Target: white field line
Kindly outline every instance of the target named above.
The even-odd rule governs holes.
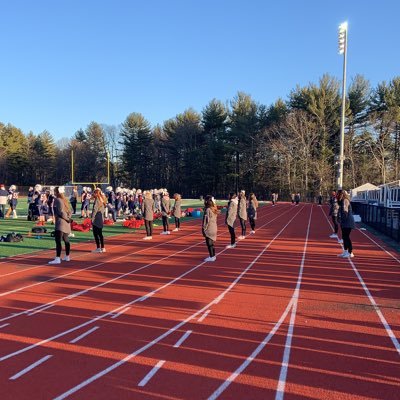
[[[7,323],[6,323],[1,325],[0,324],[0,329],[1,329],[11,324]]]
[[[400,344],[393,331],[391,327],[384,316],[375,300],[371,294],[368,288],[360,274],[352,259],[348,257],[348,260],[363,289],[379,318],[387,333],[400,357]],[[323,213],[329,224],[332,227],[331,223],[324,212]]]
[[[138,386],[142,387],[146,385],[148,382],[156,373],[163,365],[165,362],[165,360],[160,360],[145,377],[139,382]]]
[[[312,205],[309,220],[307,230],[306,238],[303,250],[303,254],[301,262],[299,274],[295,290],[292,299],[293,304],[291,312],[290,321],[285,346],[279,379],[276,393],[275,400],[283,400],[290,358],[291,346],[292,342],[296,316],[299,297],[300,297],[300,290],[306,255],[310,229],[312,216],[313,207]]]
[[[48,360],[48,359],[52,357],[52,355],[47,355],[24,369],[18,373],[9,378],[11,380],[15,380],[22,376],[36,367],[41,364]]]
[[[29,316],[31,316],[43,311],[44,311],[52,307],[52,304],[48,305],[47,306],[46,304],[41,307],[36,309],[36,310],[26,314]]]
[[[132,307],[127,307],[123,309],[114,315],[110,317],[113,319],[116,319],[117,318],[124,313],[130,309]]]
[[[19,350],[1,357],[0,358],[0,362],[18,355],[52,341],[57,339],[82,328],[95,322],[99,320],[104,319],[113,315],[117,312],[126,307],[134,304],[138,302],[143,301],[142,298],[136,298],[130,302],[120,306],[115,309],[105,313],[97,316],[81,324],[55,335],[51,337],[32,344]],[[185,276],[196,270],[200,267],[206,263],[204,261],[199,264],[193,267],[189,270],[153,291],[155,293],[171,285]],[[280,217],[290,211],[290,209],[285,213],[281,213],[275,218],[269,221],[260,227],[266,226]],[[297,214],[293,217],[285,227],[288,225],[301,210],[299,210]],[[226,251],[224,248],[218,255]],[[274,238],[270,244],[276,239]],[[184,249],[179,252],[185,251]],[[141,267],[142,270],[145,267]],[[165,257],[167,258],[171,256]]]
[[[80,335],[74,339],[73,339],[68,343],[75,343],[87,336],[99,328],[97,325],[86,332]]]
[[[56,304],[66,299],[71,299],[77,297],[86,293],[94,289],[101,287],[146,268],[152,265],[186,251],[203,243],[204,242],[199,242],[173,254],[157,260],[151,263],[130,271],[124,274],[118,276],[109,280],[81,291],[76,292],[72,294],[35,307],[27,310],[22,311],[18,313],[13,313],[7,317],[0,318],[0,322],[1,322],[15,318],[21,315],[37,313],[43,311],[43,307],[50,308],[46,306],[51,306]],[[155,292],[153,291],[141,297],[138,301],[143,301],[152,296]],[[128,255],[120,257],[107,261],[110,262],[125,257]],[[95,266],[86,268],[74,272],[74,273],[82,271]],[[165,243],[166,242],[150,247],[155,248]],[[138,253],[147,249],[144,249],[130,254]],[[172,242],[180,238],[175,239],[167,242],[168,243]],[[269,213],[264,217],[269,217],[270,215]],[[269,223],[262,225],[263,227]],[[227,232],[225,232],[220,235],[223,235]],[[61,276],[62,277],[68,275],[68,274]]]
[[[239,367],[208,397],[208,400],[214,400],[218,398],[230,385],[248,366],[258,355],[270,341],[278,330],[286,318],[289,312],[293,307],[294,303],[297,302],[303,270],[310,225],[312,210],[311,211],[308,225],[305,245],[303,249],[303,256],[299,271],[296,287],[292,296],[287,306],[279,319],[264,339]],[[293,316],[293,310],[292,313]]]
[[[180,346],[189,336],[192,332],[193,331],[189,330],[185,332],[182,336],[175,344],[173,347],[176,348],[180,347]]]
[[[202,322],[208,315],[211,311],[211,309],[207,310],[198,320],[198,322]]]
[[[213,300],[199,310],[194,313],[150,342],[103,370],[94,375],[55,398],[54,400],[62,400],[77,392],[78,391],[124,364],[170,335],[174,332],[206,311],[213,304],[215,300]],[[247,267],[246,267],[235,281],[235,284],[231,285],[230,286],[228,291],[232,289],[235,285],[248,271],[252,267],[271,245],[280,235],[301,211],[305,207],[302,207],[289,221],[275,236],[268,244]],[[13,355],[8,355],[7,358]],[[221,253],[225,251],[224,249]]]

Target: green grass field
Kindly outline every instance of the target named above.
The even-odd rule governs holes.
[[[53,225],[49,223],[45,224],[48,231],[46,234],[34,234],[28,235],[32,228],[37,222],[27,221],[26,217],[27,213],[27,206],[26,199],[20,199],[17,209],[19,219],[10,219],[0,220],[0,236],[13,232],[24,235],[24,241],[15,243],[0,242],[0,258],[23,254],[28,254],[36,251],[50,249],[54,248],[54,238],[49,235],[53,229]],[[130,233],[135,230],[122,227],[122,222],[118,222],[114,225],[104,227],[103,232],[104,236],[107,237],[123,234]],[[92,232],[78,232],[74,231],[75,237],[70,239],[72,244],[81,242],[94,240]],[[190,207],[198,208],[203,206],[203,202],[199,200],[188,199],[183,201],[183,209]],[[218,205],[225,205],[227,201],[218,201]],[[73,218],[76,222],[81,223],[77,215]],[[162,223],[160,221],[155,221],[156,226]],[[183,218],[182,221],[183,222],[192,218]],[[143,227],[139,229],[145,229]]]

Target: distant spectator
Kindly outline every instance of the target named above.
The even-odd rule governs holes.
[[[4,219],[5,213],[5,207],[7,203],[8,192],[7,191],[4,184],[1,184],[0,187],[0,218],[3,219]]]

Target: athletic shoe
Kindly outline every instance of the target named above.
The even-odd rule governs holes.
[[[241,240],[245,239],[245,236],[242,235],[237,238],[240,240]]]
[[[48,262],[48,264],[52,265],[57,264],[61,264],[61,260],[60,257],[57,257],[53,260]]]
[[[159,234],[163,235],[167,235],[168,234],[167,231],[164,231]]]
[[[142,239],[145,240],[151,240],[152,238],[152,236],[146,236]]]
[[[68,262],[70,262],[71,261],[70,256],[66,256],[61,260]]]
[[[346,249],[344,252],[338,255],[338,257],[346,258],[350,256],[350,255]]]
[[[101,248],[97,248],[97,249],[90,251],[93,253],[101,253],[102,252]]]
[[[173,232],[175,232],[179,231],[179,228],[175,228],[174,230],[173,228]]]
[[[236,243],[234,244],[230,244],[226,246],[226,249],[235,248],[236,247]]]
[[[172,233],[170,231],[166,231],[166,234],[169,235]]]
[[[349,258],[354,258],[354,254],[353,253],[349,253]]]
[[[71,238],[75,237],[75,234],[74,233],[70,233],[69,232],[68,237],[73,237]]]
[[[212,256],[214,257],[208,257],[204,259],[204,262],[214,262],[216,260],[216,256]]]
[[[338,238],[337,234],[334,233],[329,236],[329,237],[333,239],[333,238],[337,239]]]
[[[343,240],[342,239],[338,239],[338,243],[341,244],[343,244]]]
[[[255,234],[255,231],[253,230],[249,233],[254,234]]]
[[[106,249],[105,248],[101,248],[101,252],[104,253],[106,252]]]

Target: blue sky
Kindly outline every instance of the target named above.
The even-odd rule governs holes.
[[[277,1],[247,0],[115,0],[12,1],[0,0],[0,50],[0,122],[13,124],[26,132],[32,131],[37,134],[47,129],[55,138],[70,137],[80,128],[85,128],[92,121],[113,125],[120,124],[130,112],[140,112],[154,125],[172,117],[190,107],[200,111],[213,97],[228,102],[239,90],[248,93],[258,102],[269,105],[279,97],[286,98],[294,86],[316,82],[326,72],[341,79],[342,58],[337,53],[337,27],[344,19],[349,21],[348,78],[360,73],[370,80],[372,85],[400,74],[400,25],[398,21],[400,2],[396,0],[365,1],[281,0]]]

